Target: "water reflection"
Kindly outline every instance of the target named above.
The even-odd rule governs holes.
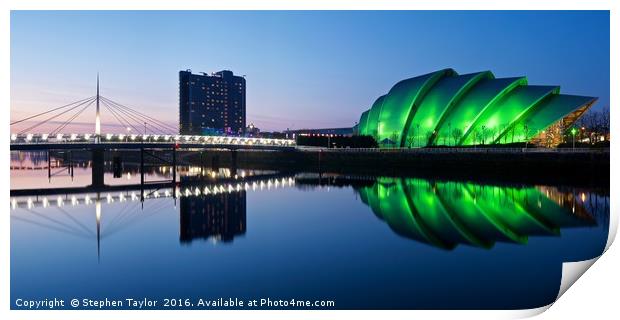
[[[192,180],[190,176],[184,177],[178,186],[165,185],[148,188],[139,185],[111,186],[109,191],[81,192],[82,188],[33,190],[20,190],[19,195],[11,197],[11,207],[14,211],[21,208],[32,215],[33,220],[13,215],[15,219],[43,227],[76,235],[93,234],[85,225],[70,215],[63,207],[72,206],[91,205],[95,207],[97,244],[99,250],[101,235],[102,203],[109,205],[114,203],[141,202],[141,211],[146,211],[143,202],[161,198],[180,199],[179,221],[179,239],[181,243],[190,243],[196,239],[229,242],[246,232],[246,192],[295,186],[303,190],[319,187],[353,187],[363,202],[398,235],[440,248],[450,250],[461,244],[489,249],[497,242],[505,242],[525,244],[530,236],[561,236],[561,229],[597,226],[594,212],[608,211],[608,202],[603,201],[604,208],[598,208],[598,196],[560,190],[554,187],[542,186],[501,186],[452,181],[431,181],[415,178],[332,176],[318,176],[314,174],[298,174],[293,176],[252,174],[233,181],[214,181]],[[68,221],[62,221],[36,211],[38,207],[45,208],[56,206]],[[597,199],[595,208],[588,204],[588,199]],[[129,214],[130,210],[123,209],[120,214]],[[225,173],[220,177],[231,177]],[[55,190],[63,194],[54,194]]]
[[[11,174],[10,184],[12,189],[36,189],[40,188],[55,189],[62,187],[86,187],[92,184],[91,177],[92,163],[89,152],[70,151],[53,151],[49,152],[11,152],[10,170]],[[103,162],[104,170],[104,184],[109,185],[123,185],[140,183],[140,159],[136,154],[127,153],[120,155],[112,154]],[[215,166],[202,166],[192,165],[180,160],[176,171],[177,177],[209,178],[211,182],[226,179],[242,179],[248,176],[277,173],[277,170],[260,170],[244,169],[234,170],[230,168]],[[172,166],[149,158],[144,168],[145,182],[160,182],[172,179],[173,173]]]
[[[371,186],[357,188],[362,201],[370,207],[376,216],[385,221],[394,232],[402,236],[445,249],[452,249],[461,244],[491,249],[498,242],[527,243],[529,236],[559,236],[562,228],[568,228],[596,226],[596,221],[583,204],[587,200],[584,192],[579,200],[573,193],[564,193],[552,187],[501,186],[449,181],[430,181],[412,178],[380,178]]]
[[[590,259],[603,252],[609,223],[609,191],[561,186],[540,186],[375,176],[280,172],[191,166],[179,166],[177,183],[170,183],[171,166],[149,166],[145,184],[140,184],[139,167],[129,161],[116,168],[113,160],[106,164],[106,186],[90,187],[90,164],[74,156],[69,159],[75,168],[74,182],[64,172],[48,180],[46,154],[12,154],[11,187],[11,295],[33,299],[85,297],[123,299],[130,296],[160,299],[175,296],[191,298],[201,297],[288,298],[335,299],[338,308],[458,308],[530,308],[548,304],[556,298],[563,262]],[[56,171],[68,163],[58,154],[51,162]]]
[[[235,191],[235,192],[210,195],[205,195],[198,197],[185,197],[180,200],[180,234],[179,238],[181,243],[190,243],[196,239],[209,239],[215,242],[232,242],[234,237],[245,234],[246,230],[246,190]]]
[[[212,182],[183,177],[179,185],[165,184],[163,188],[151,185],[143,185],[107,186],[108,191],[88,192],[81,192],[84,188],[73,188],[12,190],[17,196],[11,196],[12,219],[38,227],[85,239],[94,239],[97,244],[97,258],[101,260],[101,243],[102,239],[114,234],[132,224],[161,211],[166,204],[161,202],[166,199],[174,201],[175,206],[179,198],[179,242],[187,244],[197,239],[210,240],[214,242],[231,242],[237,236],[245,234],[246,228],[246,192],[251,191],[264,191],[294,186],[294,177],[280,174],[260,174],[253,173],[233,182],[222,179]],[[84,220],[84,211],[94,212],[95,218],[94,232]],[[66,208],[78,209],[80,214],[69,213]],[[39,212],[42,208],[46,213]]]

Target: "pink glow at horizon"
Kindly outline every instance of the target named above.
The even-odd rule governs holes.
[[[11,123],[70,103],[88,98],[88,94],[75,99],[75,94],[65,93],[69,98],[61,98],[58,94],[45,92],[37,95],[29,95],[30,100],[15,100],[13,95],[11,101],[10,119]],[[59,127],[87,104],[84,104],[63,115],[50,119],[64,110],[72,108],[72,106],[19,123],[10,126],[10,133],[17,133],[36,125],[49,118],[49,121],[27,131],[27,133],[49,133]],[[104,105],[100,103],[102,133],[112,133],[117,134],[130,132],[130,133],[144,134],[144,125],[132,121],[133,126],[129,132],[126,124],[121,124]],[[63,129],[61,133],[95,133],[95,103],[93,103]],[[155,118],[176,129],[179,124],[167,121],[170,117],[170,112],[160,112],[171,107],[159,106],[151,108],[137,107],[132,103],[130,107]],[[159,134],[163,132],[147,122],[146,132]],[[178,106],[174,105],[173,109],[176,116]],[[117,98],[113,100],[120,102]]]

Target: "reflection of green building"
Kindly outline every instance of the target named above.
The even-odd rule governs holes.
[[[552,190],[532,187],[505,187],[456,182],[431,182],[421,179],[399,178],[381,178],[372,186],[359,189],[360,196],[363,202],[371,207],[372,211],[389,225],[399,235],[446,249],[451,249],[460,243],[487,248],[492,247],[496,241],[526,243],[529,235],[559,235],[561,227],[569,227],[594,225],[596,221],[570,198],[565,195]]]
[[[565,131],[598,99],[590,97],[559,94],[560,88],[556,86],[542,86],[528,85],[526,77],[497,78],[489,71],[470,74],[458,75],[453,69],[446,69],[397,82],[388,93],[378,98],[369,110],[362,113],[358,126],[358,133],[362,135],[372,135],[382,146],[410,147],[415,146],[419,147],[431,145],[465,145],[521,142],[530,141],[551,145],[560,143]]]

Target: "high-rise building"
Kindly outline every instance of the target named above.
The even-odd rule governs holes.
[[[214,135],[218,134],[235,135],[243,135],[246,127],[246,85],[245,78],[234,75],[232,71],[224,70],[209,75],[205,73],[199,74],[192,74],[191,70],[179,71],[179,133],[187,135]]]

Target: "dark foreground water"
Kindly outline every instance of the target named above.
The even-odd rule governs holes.
[[[108,299],[108,308],[135,308],[125,298],[156,301],[153,308],[213,308],[211,300],[238,298],[246,309],[250,300],[276,301],[280,304],[263,304],[261,308],[412,309],[511,309],[539,307],[554,301],[560,286],[562,262],[589,259],[601,254],[607,239],[609,219],[609,190],[578,189],[562,186],[494,184],[398,177],[345,176],[328,174],[263,172],[221,169],[214,173],[196,168],[183,167],[178,188],[145,188],[142,201],[139,186],[90,193],[63,189],[61,193],[39,190],[11,198],[11,306],[21,310],[28,301],[64,299],[64,308],[71,309],[70,299],[79,299],[78,308],[97,308],[95,301]],[[61,167],[49,183],[46,165],[37,155],[12,158],[11,189],[77,187],[90,184],[90,169],[75,167],[73,181]],[[106,185],[134,185],[140,182],[139,173],[127,166],[119,179],[107,174]],[[150,171],[147,181],[170,178],[170,168],[161,167]],[[291,300],[313,303],[318,300],[319,306],[292,307]],[[121,306],[110,306],[113,300],[120,300]]]

